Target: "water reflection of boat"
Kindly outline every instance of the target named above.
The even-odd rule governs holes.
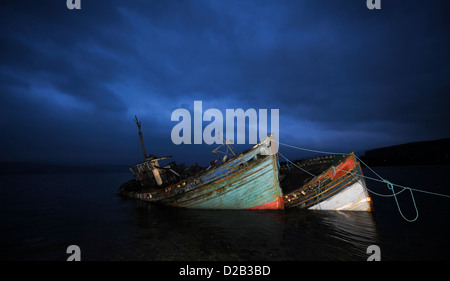
[[[138,201],[140,208],[130,208],[134,219],[128,220],[136,225],[135,229],[128,239],[123,240],[124,245],[119,249],[120,255],[117,259],[128,260],[140,259],[145,260],[231,261],[245,261],[334,260],[368,260],[367,246],[381,244],[373,212],[317,211],[309,211],[301,209],[289,209],[282,212],[273,211],[257,212],[251,212],[244,210],[204,210],[166,207],[142,201]]]
[[[177,208],[167,207],[138,200],[139,209],[133,209],[134,217],[131,221],[136,224],[136,232],[124,243],[128,246],[122,248],[120,259],[125,260],[138,258],[143,260],[190,261],[214,261],[285,260],[287,256],[283,237],[285,213],[275,211],[253,212],[245,210],[220,210]]]
[[[130,170],[136,178],[120,186],[120,194],[128,197],[170,206],[203,209],[283,209],[282,193],[278,180],[278,164],[274,136],[271,135],[248,150],[238,155],[232,150],[231,158],[220,159],[218,165],[213,162],[206,170],[196,165],[185,170],[183,165],[177,165],[173,163],[164,167],[159,166],[159,161],[170,157],[158,157],[146,155],[145,149],[140,128],[140,123],[136,118],[145,158],[144,162],[133,165]]]
[[[284,195],[283,199],[286,208],[290,208],[294,207],[313,210],[328,210],[373,211],[372,201],[367,191],[360,164],[356,159],[353,153],[346,155],[333,155],[305,160],[296,163],[297,168],[289,168],[289,164],[283,165],[280,170],[281,185]]]
[[[380,245],[380,240],[373,212],[331,211],[308,211],[300,209],[290,209],[286,211],[286,224],[283,236],[283,239],[288,246],[286,250],[289,259],[298,260],[366,260],[369,256],[367,253],[367,247],[371,245]]]

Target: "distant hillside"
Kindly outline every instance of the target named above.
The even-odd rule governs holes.
[[[90,173],[113,172],[128,172],[128,165],[93,165],[91,166],[75,165],[49,164],[43,163],[15,162],[0,162],[0,174],[25,174],[48,173]]]
[[[450,164],[450,138],[436,140],[407,143],[405,144],[380,148],[367,151],[365,153],[361,158],[364,162],[371,166],[410,165],[441,164]]]

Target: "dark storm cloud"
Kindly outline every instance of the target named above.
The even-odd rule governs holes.
[[[118,161],[120,155],[135,154],[135,129],[132,120],[135,113],[144,121],[146,135],[154,153],[189,152],[170,143],[170,130],[176,124],[170,121],[170,112],[179,107],[192,108],[194,100],[203,100],[205,109],[213,107],[223,111],[227,108],[280,108],[280,139],[305,146],[327,149],[359,150],[409,141],[447,137],[450,133],[448,108],[450,104],[448,79],[450,72],[448,4],[444,1],[382,1],[382,10],[368,10],[363,1],[100,1],[82,1],[82,10],[67,10],[64,1],[7,1],[0,5],[0,78],[2,131],[10,137],[2,139],[5,161],[33,154],[36,159],[45,159],[44,154],[88,161]],[[201,149],[195,146],[188,158],[195,158]]]
[[[120,132],[117,126],[127,109],[122,97],[114,91],[113,84],[128,67],[124,60],[131,48],[113,33],[126,26],[114,6],[106,5],[108,1],[96,1],[97,7],[85,3],[85,8],[91,7],[89,12],[74,14],[66,8],[65,1],[13,1],[2,5],[0,11],[2,28],[0,54],[2,84],[0,88],[2,104],[1,121],[3,134],[2,145],[4,160],[28,160],[79,161],[83,158],[96,161],[105,161],[105,155],[98,157],[99,152],[108,147],[121,148],[110,139],[118,140],[124,138],[119,134],[110,134]],[[107,139],[108,133],[115,138]],[[112,152],[108,158],[114,158]],[[116,118],[113,114],[119,114]]]
[[[340,130],[349,131],[348,137],[352,137],[351,130],[364,131],[371,131],[392,136],[399,142],[416,139],[448,136],[449,130],[444,124],[450,122],[449,117],[444,108],[449,106],[449,97],[442,92],[448,92],[449,56],[445,49],[449,48],[448,23],[446,13],[449,9],[444,5],[433,5],[424,7],[423,3],[413,1],[407,4],[402,2],[386,3],[379,14],[356,5],[349,6],[348,2],[334,1],[328,5],[318,5],[321,1],[312,1],[301,8],[309,10],[305,18],[293,24],[300,32],[314,31],[315,39],[306,42],[297,49],[306,52],[308,56],[293,55],[295,64],[286,63],[281,76],[296,75],[299,79],[274,79],[287,86],[277,97],[282,101],[291,102],[288,108],[299,119],[305,119],[315,122],[325,130]],[[307,23],[314,23],[313,27]]]
[[[105,13],[98,12],[89,17],[81,14],[79,19],[68,13],[65,3],[28,1],[17,1],[2,8],[2,26],[4,27],[2,35],[1,60],[5,63],[3,70],[28,81],[32,80],[35,84],[44,83],[63,93],[89,102],[101,108],[109,110],[125,110],[118,96],[104,85],[116,78],[119,73],[120,63],[112,54],[122,51],[124,44],[116,43],[109,37],[105,35],[108,27],[113,27],[120,18],[109,6],[105,5]],[[110,17],[101,16],[105,14]]]

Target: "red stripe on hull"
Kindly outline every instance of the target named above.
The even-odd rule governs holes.
[[[275,210],[284,209],[284,204],[283,197],[279,196],[281,197],[277,197],[277,198],[275,201],[258,206],[247,208],[250,210]]]

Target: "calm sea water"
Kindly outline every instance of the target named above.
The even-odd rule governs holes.
[[[449,260],[450,214],[450,199],[414,192],[419,214],[417,221],[413,223],[406,222],[399,214],[394,199],[373,196],[375,210],[374,214],[361,212],[331,212],[296,210],[274,211],[246,211],[192,210],[153,206],[146,203],[120,198],[117,194],[118,187],[131,176],[127,173],[88,173],[84,174],[50,174],[0,175],[0,223],[0,260],[65,260],[70,256],[66,252],[68,245],[77,245],[81,248],[81,260],[173,260],[204,261],[217,260],[224,261],[321,260],[366,260],[369,255],[365,251],[370,244],[380,246],[382,260]],[[380,167],[375,170],[393,182],[430,191],[450,194],[447,177],[450,173],[450,166],[405,166],[401,167]],[[416,214],[408,191],[398,195],[405,217],[413,218]],[[390,192],[385,185],[368,181],[369,188],[386,195]]]

